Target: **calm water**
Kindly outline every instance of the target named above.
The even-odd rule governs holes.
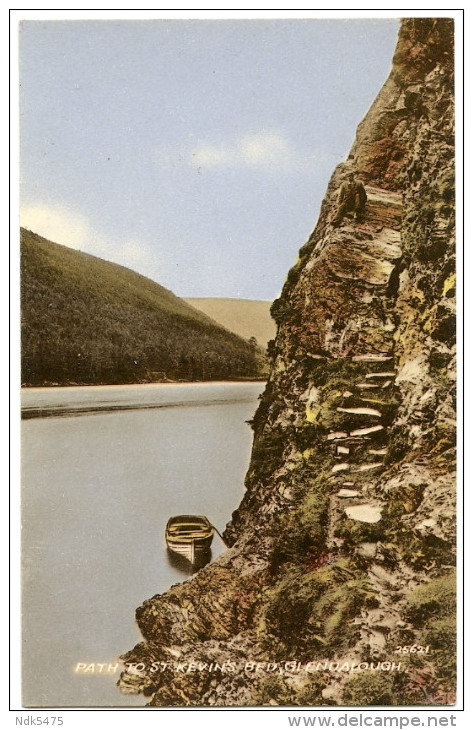
[[[22,396],[23,414],[29,418],[22,423],[23,541],[23,701],[26,706],[84,706],[91,707],[145,705],[144,698],[122,695],[114,685],[120,674],[74,674],[77,663],[112,663],[142,638],[133,619],[136,607],[144,600],[189,577],[169,562],[164,542],[164,527],[170,515],[182,513],[205,514],[221,532],[243,496],[243,481],[249,461],[253,433],[245,421],[253,416],[263,383],[196,384],[26,389]],[[213,559],[225,549],[216,534],[212,549]]]

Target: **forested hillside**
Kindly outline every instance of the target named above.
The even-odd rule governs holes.
[[[21,229],[21,311],[22,343],[22,384],[27,385],[103,384],[112,383],[151,382],[166,380],[208,380],[258,377],[258,355],[255,348],[239,337],[227,331],[158,284],[126,268],[47,240],[29,230]]]

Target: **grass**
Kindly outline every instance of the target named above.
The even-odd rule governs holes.
[[[309,571],[306,566],[288,566],[274,587],[268,590],[266,607],[259,626],[259,638],[264,649],[272,656],[279,658],[295,658],[301,661],[307,661],[322,651],[328,657],[355,644],[359,637],[357,628],[353,621],[363,608],[378,606],[376,595],[371,588],[364,571],[356,569],[347,558],[339,558],[335,561]]]

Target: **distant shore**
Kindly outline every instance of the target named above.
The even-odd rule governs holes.
[[[267,382],[267,377],[262,376],[258,377],[249,377],[233,378],[226,380],[173,380],[151,381],[142,381],[118,383],[90,383],[70,382],[66,383],[48,382],[40,384],[21,383],[21,389],[46,388],[89,387],[117,387],[136,386],[141,385],[145,386],[154,385],[186,385],[195,384],[208,385],[213,383],[230,384],[253,382]]]

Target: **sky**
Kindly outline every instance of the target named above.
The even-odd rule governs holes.
[[[20,224],[54,241],[129,267],[151,278],[181,297],[224,297],[272,300],[278,296],[289,270],[316,223],[321,202],[334,167],[347,157],[358,125],[389,74],[399,25],[397,19],[335,19],[285,20],[27,20],[20,23]]]

